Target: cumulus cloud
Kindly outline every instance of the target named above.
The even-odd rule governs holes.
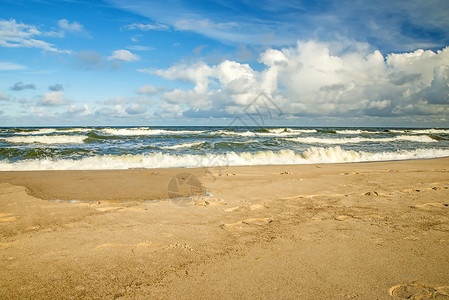
[[[58,26],[62,29],[66,31],[73,32],[81,32],[84,30],[82,25],[79,23],[75,21],[71,23],[66,19],[62,19],[58,21]]]
[[[16,82],[12,87],[11,85],[10,90],[16,91],[20,91],[30,89],[36,89],[36,86],[33,84],[25,84],[22,82]]]
[[[131,118],[137,115],[140,117],[148,116],[147,112],[150,106],[154,106],[156,100],[151,98],[143,97],[124,97],[116,97],[110,98],[106,100],[97,102],[100,106],[95,109],[95,114],[101,116],[105,116],[117,118]]]
[[[85,105],[71,105],[67,110],[65,114],[66,115],[71,117],[78,116],[88,116],[93,114],[93,112],[89,110],[89,108],[87,104],[83,104]]]
[[[36,39],[36,37],[41,36],[45,36],[45,33],[41,32],[36,26],[22,23],[18,23],[15,19],[6,20],[0,19],[0,47],[15,48],[23,47],[30,48],[37,48],[53,52],[63,52],[67,53],[69,51],[62,51],[57,49],[54,45],[49,43],[42,40]]]
[[[69,104],[69,100],[65,98],[64,91],[54,91],[46,93],[42,96],[38,102],[38,105],[45,106],[60,106]]]
[[[126,112],[131,115],[136,115],[145,113],[147,111],[147,107],[146,105],[138,104],[133,104],[126,108]]]
[[[125,49],[121,50],[115,50],[112,55],[107,58],[110,60],[116,60],[129,62],[136,61],[140,60],[140,57],[132,53],[128,50],[123,50]]]
[[[192,115],[195,111],[210,112],[222,111],[223,115],[238,114],[263,91],[281,110],[291,117],[311,116],[358,117],[369,116],[392,117],[409,117],[414,115],[443,116],[449,114],[449,46],[436,52],[421,50],[405,53],[392,53],[385,56],[378,50],[368,51],[368,47],[335,43],[327,43],[312,41],[300,42],[294,47],[275,49],[268,49],[259,55],[259,61],[264,67],[255,71],[250,65],[228,60],[215,65],[210,65],[203,62],[176,64],[167,69],[151,70],[141,70],[171,80],[177,80],[193,84],[193,88],[185,89],[177,89],[163,93],[161,106],[165,111],[174,113],[179,111]],[[353,49],[350,51],[342,51],[342,49]]]

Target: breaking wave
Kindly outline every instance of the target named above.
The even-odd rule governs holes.
[[[34,143],[45,144],[79,144],[83,143],[87,136],[77,135],[35,135],[28,136],[17,136],[11,137],[1,138],[9,143],[22,144],[30,144]]]
[[[205,143],[203,142],[192,142],[190,143],[185,143],[179,144],[168,146],[161,146],[158,148],[165,149],[172,149],[189,148],[199,146]]]
[[[233,152],[228,152],[221,154],[209,154],[201,155],[187,154],[177,155],[158,152],[149,154],[123,155],[107,155],[86,157],[79,159],[63,159],[49,158],[31,159],[14,162],[10,162],[6,160],[0,161],[0,169],[5,171],[16,170],[84,170],[107,169],[152,168],[197,167],[232,166],[243,165],[268,165],[291,164],[337,163],[400,160],[435,158],[449,156],[449,149],[419,149],[411,151],[404,150],[392,152],[385,152],[375,153],[359,151],[345,150],[337,146],[328,148],[312,147],[301,153],[296,153],[291,150],[282,150],[277,152],[269,151],[262,151],[255,153],[243,152],[239,153]]]
[[[389,138],[366,138],[362,137],[346,138],[318,138],[314,137],[294,138],[284,138],[284,140],[308,144],[347,144],[352,143],[373,142],[381,142],[379,143],[385,142],[404,141],[408,141],[424,143],[430,143],[438,141],[430,137],[425,135],[421,135],[419,136],[400,136]]]
[[[110,135],[123,136],[131,136],[162,135],[191,134],[196,134],[204,132],[204,131],[181,130],[172,130],[156,129],[152,129],[145,127],[141,127],[139,128],[105,128],[98,130],[102,133]]]

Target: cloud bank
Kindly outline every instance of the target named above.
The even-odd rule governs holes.
[[[166,69],[140,70],[173,81],[181,81],[194,87],[183,89],[179,88],[164,92],[161,96],[161,114],[166,116],[205,117],[211,116],[228,117],[239,115],[244,107],[248,105],[263,91],[290,118],[313,117],[360,118],[369,117],[403,117],[411,119],[415,116],[425,116],[430,119],[444,121],[449,114],[449,46],[439,51],[421,50],[404,53],[393,53],[383,56],[379,50],[371,51],[362,44],[351,45],[352,51],[341,51],[349,48],[339,43],[328,43],[312,41],[300,42],[296,46],[277,49],[269,49],[259,54],[259,63],[263,65],[262,70],[255,70],[250,65],[228,60],[212,66],[203,62],[176,64]],[[141,90],[154,91],[153,87],[142,87]]]

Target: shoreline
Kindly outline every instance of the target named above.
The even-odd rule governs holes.
[[[236,174],[241,170],[247,173],[265,172],[272,169],[286,169],[293,170],[302,169],[301,173],[319,168],[353,168],[359,165],[375,167],[386,164],[403,165],[416,162],[427,164],[426,162],[432,163],[436,161],[449,162],[449,156],[440,158],[418,159],[387,161],[338,163],[305,164],[261,165],[231,166],[184,168],[114,169],[92,170],[45,170],[13,171],[0,171],[0,183],[8,183],[26,187],[31,195],[45,200],[78,201],[110,201],[114,202],[133,201],[170,200],[167,194],[168,184],[177,174],[188,173],[202,180],[204,185],[211,181],[215,181],[228,173]],[[180,197],[199,196],[205,196],[207,187],[205,185],[200,193],[193,194],[188,190],[180,193]],[[132,190],[120,184],[129,176],[133,176]],[[102,191],[96,194],[97,185],[105,185],[109,188],[108,192]],[[82,198],[73,198],[79,194]],[[127,189],[122,191],[116,187]],[[81,186],[85,191],[80,191]]]
[[[246,166],[219,168],[191,168],[73,171],[0,171],[0,294],[8,298],[76,298],[171,299],[175,298],[200,299],[220,298],[235,299],[248,298],[287,299],[425,299],[433,297],[449,299],[449,166],[449,157],[435,159],[335,164]],[[205,188],[203,195],[171,200],[162,199],[170,192],[174,194],[203,191],[199,189],[198,182]],[[71,203],[48,200],[76,198],[93,201]],[[152,202],[141,200],[149,197],[160,197]],[[174,177],[178,185],[169,185]]]

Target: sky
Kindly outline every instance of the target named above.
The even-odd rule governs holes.
[[[449,0],[370,1],[361,0],[285,1],[263,0],[256,1],[120,0],[90,1],[86,0],[0,0],[0,126],[164,126],[173,125],[300,126],[449,127]]]

